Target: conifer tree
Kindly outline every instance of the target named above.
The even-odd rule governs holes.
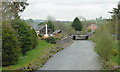
[[[73,22],[72,27],[77,31],[81,31],[82,29],[82,25],[78,17],[76,17]]]
[[[14,28],[18,35],[18,38],[20,42],[22,50],[23,55],[24,54],[28,51],[32,49],[34,44],[34,37],[36,36],[33,36],[33,32],[30,26],[23,21],[19,20],[13,20],[12,23],[13,28]]]
[[[19,42],[16,36],[17,35],[14,30],[11,26],[12,25],[7,23],[9,22],[3,22],[2,31],[2,65],[5,66],[16,64],[18,60],[21,55],[21,50]]]

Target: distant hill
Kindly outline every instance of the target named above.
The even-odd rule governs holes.
[[[46,20],[39,19],[35,19],[34,22],[40,22],[38,23],[42,22],[45,22]]]
[[[38,23],[45,22],[47,20],[39,19],[27,19],[24,21],[29,22],[37,22]]]

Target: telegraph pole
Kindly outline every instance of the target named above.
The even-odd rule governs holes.
[[[47,32],[48,32],[47,28],[47,24],[44,26],[46,27],[46,31],[45,37],[47,38],[48,37],[48,33]]]

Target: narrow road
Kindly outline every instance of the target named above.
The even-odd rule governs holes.
[[[74,44],[72,44],[68,47],[64,49],[65,50],[59,52],[53,56],[53,57],[48,60],[48,62],[39,70],[100,70],[102,63],[101,59],[100,58],[96,52],[94,52],[94,45],[93,45],[94,43],[90,41],[86,40],[77,40],[72,43]]]

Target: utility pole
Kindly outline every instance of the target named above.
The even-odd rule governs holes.
[[[115,43],[117,43],[118,33],[118,18],[116,13],[115,17],[116,17],[115,29]]]
[[[46,33],[45,36],[47,39],[48,35],[47,32],[48,32],[47,28],[47,24],[45,25],[46,29]]]

